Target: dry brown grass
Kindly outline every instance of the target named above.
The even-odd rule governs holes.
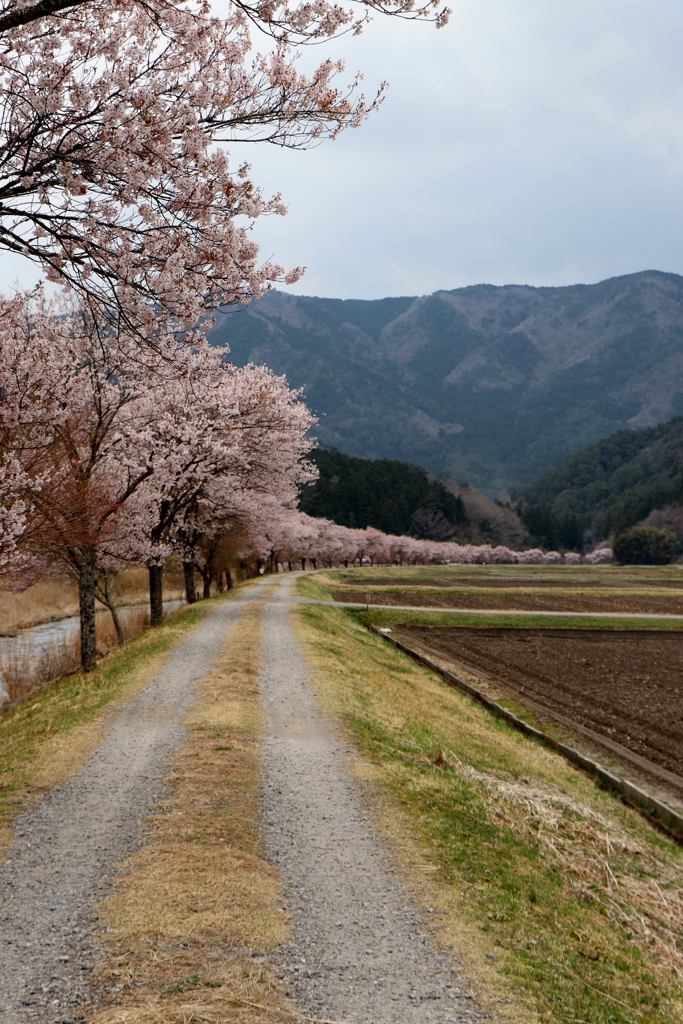
[[[541,843],[547,848],[549,859],[565,874],[567,887],[581,899],[598,903],[631,934],[631,940],[644,951],[653,954],[660,969],[683,978],[683,874],[680,865],[661,855],[657,848],[636,839],[624,828],[551,784],[536,780],[521,783],[476,770],[449,751],[440,751],[440,766],[487,790],[490,796],[493,816],[517,833]],[[624,856],[629,860],[637,858],[638,872],[624,870],[620,863]]]
[[[114,597],[116,602],[124,605],[148,602],[149,596],[149,578],[147,569],[143,567],[132,567],[118,574],[114,589]],[[184,587],[182,567],[172,562],[165,567],[163,588],[165,601],[178,599],[184,596]]]
[[[261,602],[253,601],[227,635],[225,645],[212,670],[198,688],[198,698],[187,718],[188,740],[176,757],[168,780],[173,792],[152,819],[154,830],[146,844],[130,858],[113,895],[102,907],[108,954],[94,979],[100,987],[100,1006],[89,1019],[92,1024],[185,1024],[189,1021],[230,1022],[260,1022],[297,1019],[268,963],[268,952],[288,937],[288,924],[279,904],[279,882],[276,870],[263,859],[257,826],[260,797],[260,697],[257,678]]]
[[[78,614],[78,594],[76,584],[68,579],[58,579],[38,582],[20,593],[11,593],[0,589],[0,634],[13,634],[20,629]]]
[[[55,621],[78,614],[78,593],[76,583],[67,577],[58,579],[39,581],[22,592],[16,593],[0,590],[0,635],[14,635],[19,630],[47,622]],[[115,603],[121,605],[144,604],[149,600],[148,573],[145,568],[133,567],[118,574],[114,586],[113,594]],[[184,594],[182,574],[177,566],[169,564],[164,577],[164,600],[180,599]]]
[[[75,635],[53,644],[49,649],[37,652],[28,638],[13,640],[10,647],[0,653],[0,672],[8,700],[13,701],[23,698],[48,682],[60,678],[77,670],[80,662],[79,637]]]

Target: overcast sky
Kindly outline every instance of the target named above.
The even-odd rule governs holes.
[[[289,265],[307,264],[307,275],[292,291],[326,296],[367,298],[422,293],[479,282],[554,285],[593,281],[649,268],[683,273],[683,3],[671,0],[449,0],[455,11],[446,29],[377,18],[363,36],[316,48],[315,56],[344,55],[349,72],[363,70],[367,94],[385,77],[391,84],[384,106],[360,127],[312,151],[295,153],[269,148],[249,151],[256,178],[269,191],[281,191],[290,207],[288,217],[263,219],[254,230],[264,255]],[[12,256],[0,260],[4,279],[20,272]]]

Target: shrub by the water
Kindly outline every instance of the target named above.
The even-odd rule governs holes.
[[[676,537],[668,530],[649,527],[634,526],[624,531],[617,536],[613,545],[614,556],[620,564],[634,564],[657,565],[669,564],[675,560],[679,552],[679,545]]]

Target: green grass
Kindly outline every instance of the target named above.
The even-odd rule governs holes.
[[[651,828],[648,823],[554,753],[522,735],[364,628],[360,616],[325,606],[299,606],[296,615],[318,690],[327,710],[341,718],[406,835],[418,835],[424,859],[435,868],[428,899],[440,899],[456,934],[463,919],[479,936],[473,943],[485,965],[528,1011],[552,1022],[672,1024],[683,1019],[683,990],[671,964],[683,965],[680,953],[664,953],[664,939],[683,952],[683,852]],[[671,919],[653,883],[677,910]]]
[[[355,608],[346,613],[353,614],[365,623],[381,626],[411,625],[504,627],[533,628],[620,629],[636,629],[677,630],[683,628],[683,619],[675,620],[644,616],[626,618],[615,615],[607,617],[597,616],[565,616],[536,613],[497,614],[449,612],[433,611],[406,611],[374,608],[367,612]]]

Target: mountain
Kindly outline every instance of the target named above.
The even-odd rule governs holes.
[[[229,344],[235,363],[265,362],[297,387],[304,387],[308,403],[321,417],[316,431],[322,445],[360,457],[401,459],[479,487],[492,495],[529,484],[545,469],[621,428],[653,425],[683,411],[683,277],[649,270],[596,284],[554,288],[480,285],[422,296],[364,301],[301,297],[273,291],[250,305],[219,314],[210,341]]]
[[[341,525],[361,528],[371,526],[391,534],[407,534],[427,539],[441,540],[450,538],[476,543],[502,544],[514,548],[529,546],[529,534],[511,503],[495,502],[469,485],[461,485],[448,478],[436,479],[422,468],[396,460],[369,460],[347,455],[335,450],[316,449],[309,457],[319,469],[318,480],[302,489],[300,504],[303,511],[312,516],[328,518]]]
[[[643,521],[649,525],[666,526],[679,534],[683,499],[683,415],[663,424],[638,430],[623,430],[576,454],[544,473],[531,485],[521,490],[517,497],[523,508],[522,518],[532,534],[550,544],[551,531],[570,528],[573,518],[584,537],[584,544],[591,545],[613,532]]]
[[[440,540],[452,537],[459,529],[469,525],[463,502],[446,489],[441,481],[431,479],[423,469],[395,460],[367,460],[347,455],[334,450],[317,449],[309,458],[318,466],[319,474],[317,481],[302,488],[300,508],[311,516],[327,518],[341,525],[354,528],[371,526],[390,534],[411,535]]]

